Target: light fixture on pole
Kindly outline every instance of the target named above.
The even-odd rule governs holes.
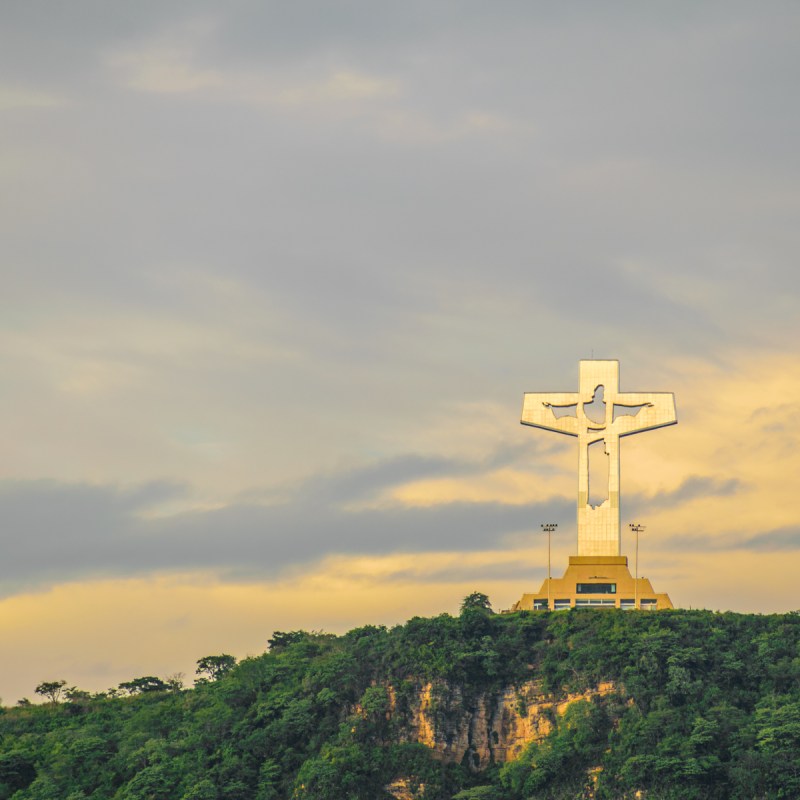
[[[551,534],[557,529],[558,525],[557,523],[541,523],[542,532],[547,534],[548,538],[548,580],[547,584],[548,588],[548,604],[547,606],[548,610],[552,610],[551,595]]]
[[[639,534],[644,532],[647,527],[637,523],[630,523],[629,528],[636,534],[635,567],[635,608],[639,610],[638,585],[638,562],[639,540]]]

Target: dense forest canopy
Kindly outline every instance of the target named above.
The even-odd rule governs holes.
[[[464,600],[459,617],[414,618],[395,628],[367,626],[340,636],[299,631],[273,634],[268,653],[239,662],[225,653],[199,659],[196,687],[183,690],[180,680],[143,676],[126,681],[114,691],[92,695],[55,676],[34,688],[47,702],[3,709],[0,715],[0,800],[276,800],[283,797],[316,800],[390,800],[389,785],[402,779],[407,791],[430,800],[513,800],[578,797],[728,800],[800,797],[800,614],[748,615],[699,611],[637,612],[581,610],[494,615],[485,596],[477,592]],[[613,692],[572,704],[543,739],[532,742],[516,761],[474,767],[435,759],[430,749],[402,735],[422,686],[433,681],[458,687],[463,700],[533,681],[557,698],[611,681]]]

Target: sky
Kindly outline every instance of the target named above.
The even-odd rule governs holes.
[[[11,705],[48,679],[96,692],[141,675],[192,675],[198,658],[225,652],[241,657],[261,653],[274,630],[343,630],[456,610],[470,591],[486,592],[498,611],[538,588],[548,568],[541,522],[557,522],[552,569],[558,575],[575,549],[576,440],[519,426],[524,391],[576,391],[580,358],[619,358],[622,392],[674,391],[679,425],[622,440],[622,552],[633,555],[628,522],[643,523],[639,569],[679,607],[771,613],[798,609],[800,429],[800,266],[800,105],[800,6],[792,2],[529,2],[314,0],[137,2],[5,0],[0,18],[0,697]]]

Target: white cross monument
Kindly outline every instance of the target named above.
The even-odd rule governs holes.
[[[579,368],[579,391],[573,392],[525,393],[521,420],[522,424],[577,437],[579,446],[577,509],[578,555],[570,558],[570,570],[561,581],[569,583],[573,571],[577,582],[572,588],[563,585],[564,593],[572,595],[571,605],[612,603],[611,598],[595,603],[588,597],[583,604],[576,594],[615,594],[617,607],[626,607],[627,599],[619,595],[627,593],[631,579],[627,569],[627,559],[620,556],[620,458],[619,441],[621,437],[677,423],[673,393],[623,393],[619,391],[619,362],[615,360],[581,360]],[[659,595],[659,607],[672,607],[667,595]],[[589,575],[601,567],[612,576]],[[604,577],[610,582],[594,584],[585,581]],[[577,573],[573,568],[588,569],[586,577]],[[526,596],[539,603],[539,594]]]

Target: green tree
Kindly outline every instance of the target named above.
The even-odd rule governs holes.
[[[120,795],[124,800],[174,800],[174,783],[165,765],[158,764],[146,767],[138,772],[127,784]]]
[[[489,597],[483,593],[475,591],[464,598],[461,604],[460,610],[462,614],[474,610],[482,611],[490,614],[494,613],[492,609]]]
[[[166,683],[157,677],[151,676],[144,676],[125,682],[119,683],[119,688],[131,694],[147,693],[152,692],[166,691],[171,687]]]
[[[208,779],[203,779],[197,783],[182,796],[181,800],[218,800],[219,794],[213,782]]]
[[[13,751],[0,757],[0,798],[10,797],[18,790],[26,789],[36,778],[36,771],[34,763],[28,755]]]
[[[234,656],[227,654],[220,654],[222,655],[208,656],[198,659],[197,664],[196,674],[203,676],[213,681],[217,680],[232,670],[235,666],[237,662]]]
[[[771,796],[778,798],[800,798],[800,700],[784,696],[771,698],[756,710],[757,736],[757,748],[764,756],[766,763],[767,784],[771,787]]]
[[[58,702],[62,695],[66,684],[66,680],[59,680],[57,681],[46,681],[39,684],[35,689],[35,693],[48,698],[54,705]]]
[[[91,694],[87,691],[79,689],[73,686],[64,690],[64,695],[67,700],[72,703],[81,703],[91,699]]]
[[[290,646],[308,638],[310,634],[301,630],[288,632],[275,631],[272,636],[268,641],[270,652],[277,652],[285,649]]]
[[[489,785],[481,786],[465,789],[452,796],[452,800],[504,800],[500,793],[500,791],[497,787]]]
[[[178,692],[182,691],[184,687],[184,673],[180,672],[177,672],[165,677],[164,682],[169,691]]]

